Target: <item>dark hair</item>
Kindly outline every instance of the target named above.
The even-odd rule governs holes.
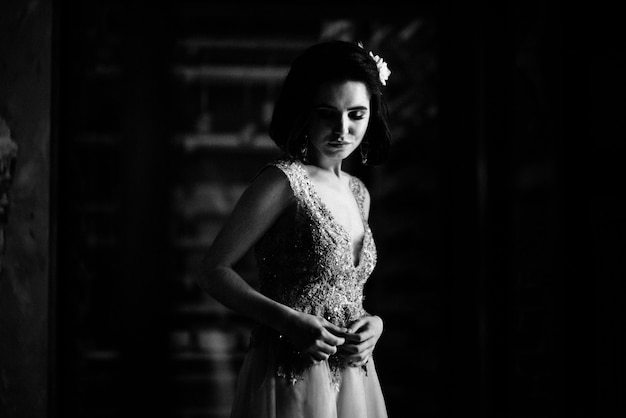
[[[379,78],[379,73],[375,62],[362,47],[354,43],[343,41],[326,41],[309,47],[302,55],[295,59],[285,80],[280,94],[275,106],[268,134],[278,146],[291,157],[300,158],[308,123],[309,112],[315,92],[321,84],[327,82],[358,81],[364,83],[370,94],[370,120],[362,144],[367,144],[368,164],[377,164],[382,162],[388,154],[391,138],[388,122],[388,109],[382,93],[382,84]]]

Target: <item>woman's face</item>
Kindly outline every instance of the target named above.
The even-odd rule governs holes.
[[[311,121],[308,132],[309,138],[309,156],[319,162],[323,160],[342,160],[348,157],[360,144],[366,132],[370,116],[370,95],[364,83],[355,81],[347,81],[343,82],[332,82],[321,84],[314,97]]]

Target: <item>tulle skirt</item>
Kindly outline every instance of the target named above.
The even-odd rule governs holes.
[[[331,372],[328,362],[321,362],[308,368],[296,383],[291,384],[288,379],[277,376],[275,351],[271,344],[262,344],[250,349],[245,358],[238,379],[238,384],[233,404],[231,418],[387,418],[387,413],[383,395],[373,360],[369,360],[364,371],[361,367],[344,367],[341,380],[337,390],[331,380]]]

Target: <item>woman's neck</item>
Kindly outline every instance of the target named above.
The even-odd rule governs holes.
[[[338,178],[341,179],[343,174],[342,167],[342,160],[336,160],[321,158],[312,158],[309,162],[309,164],[315,165],[318,169],[324,172],[331,173]]]

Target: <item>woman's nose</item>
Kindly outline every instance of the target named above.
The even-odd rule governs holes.
[[[347,115],[341,115],[336,118],[334,129],[334,132],[338,134],[344,134],[348,133],[349,127],[349,123],[350,121]]]

